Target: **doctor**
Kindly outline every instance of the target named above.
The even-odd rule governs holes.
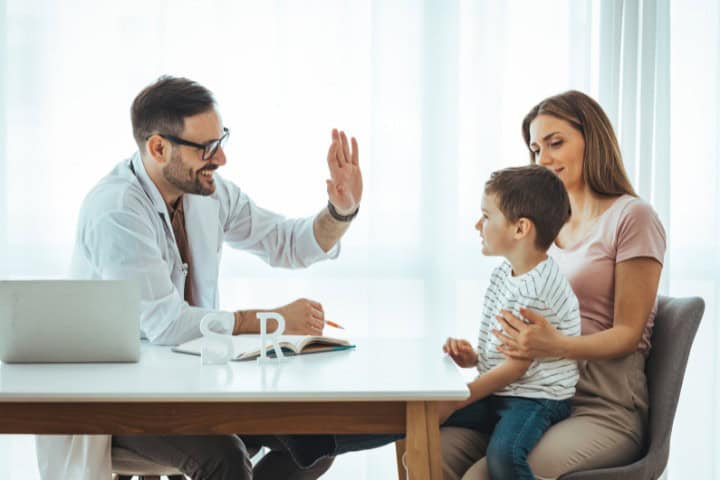
[[[218,311],[218,265],[223,242],[255,254],[274,267],[299,268],[339,255],[339,240],[358,212],[363,191],[356,139],[349,146],[345,133],[334,130],[327,160],[331,179],[327,180],[328,205],[312,218],[288,219],[258,207],[237,185],[220,177],[215,171],[227,162],[223,148],[230,133],[222,122],[213,94],[198,83],[185,79],[164,76],[137,95],[131,109],[133,134],[139,150],[133,157],[120,163],[88,193],[81,208],[72,265],[74,278],[135,280],[141,287],[141,335],[156,345],[175,345],[200,336],[199,323],[204,314]],[[283,437],[196,436],[39,436],[37,442],[40,469],[43,479],[111,479],[111,446],[121,446],[157,463],[176,467],[194,480],[257,479],[315,479],[328,469],[333,460],[322,456],[328,451],[322,436],[308,438],[299,453],[288,447]],[[300,299],[275,309],[286,318],[286,333],[321,334],[324,324],[323,306],[314,300]],[[214,329],[235,334],[259,332],[255,309],[222,313]],[[248,450],[263,445],[272,449],[252,470]],[[294,459],[308,458],[308,450],[315,461],[299,466]]]

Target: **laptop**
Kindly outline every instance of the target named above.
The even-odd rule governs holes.
[[[26,280],[22,281],[0,281],[0,361],[7,363],[124,362],[137,362],[139,358],[140,342],[139,319],[140,298],[138,285],[130,281],[100,280]]]

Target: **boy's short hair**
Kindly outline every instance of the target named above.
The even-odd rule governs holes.
[[[526,218],[533,222],[537,233],[535,243],[538,248],[545,251],[550,247],[562,227],[570,217],[571,209],[568,195],[564,185],[555,173],[544,167],[537,165],[507,168],[493,172],[485,185],[485,193],[496,195],[499,209],[509,221],[514,222],[522,218]]]

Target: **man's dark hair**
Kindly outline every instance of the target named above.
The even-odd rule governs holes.
[[[544,167],[537,165],[530,165],[503,169],[492,173],[490,178],[485,185],[485,193],[496,195],[498,206],[500,210],[509,221],[514,222],[522,218],[526,218],[532,221],[537,232],[535,242],[538,248],[545,251],[550,247],[562,227],[569,220],[571,209],[568,195],[564,185],[555,173]]]
[[[161,76],[158,80],[141,91],[134,100],[131,109],[131,118],[134,138],[142,153],[147,137],[155,133],[159,133],[177,136],[181,135],[184,128],[184,118],[206,112],[214,108],[216,104],[214,97],[210,91],[198,83],[188,79],[169,76]]]

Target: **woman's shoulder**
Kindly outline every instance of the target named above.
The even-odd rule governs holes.
[[[628,195],[623,195],[617,199],[611,208],[614,212],[614,221],[618,226],[638,224],[642,226],[649,224],[656,223],[662,227],[662,224],[656,211],[651,204],[639,197]]]
[[[657,217],[657,213],[650,203],[641,198],[627,194],[625,194],[618,198],[622,217],[623,216],[652,215]]]
[[[604,223],[604,230],[616,231],[623,224],[638,222],[645,223],[648,221],[660,221],[655,209],[647,202],[641,198],[626,194],[615,198],[602,215],[601,223]]]
[[[657,213],[650,203],[641,198],[623,194],[618,200],[617,209],[615,213],[615,240],[618,251],[618,261],[634,256],[647,256],[659,258],[661,262],[666,246],[666,235],[664,227]],[[639,255],[637,251],[643,251],[644,255]]]

